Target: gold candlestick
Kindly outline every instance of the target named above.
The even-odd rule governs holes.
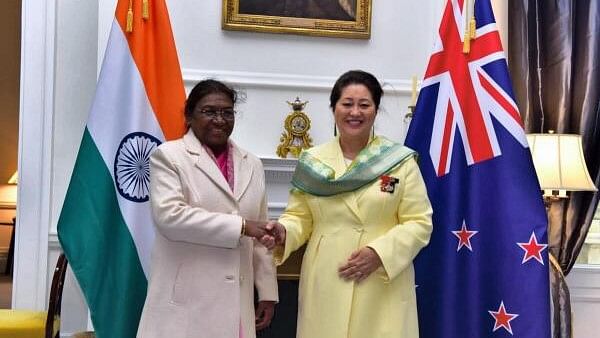
[[[408,105],[409,110],[410,111],[405,114],[405,119],[412,118],[413,116],[416,105],[417,97],[417,78],[414,74],[411,78],[411,102],[409,106]]]
[[[414,106],[416,105],[417,95],[417,78],[414,74],[411,79],[411,105]]]

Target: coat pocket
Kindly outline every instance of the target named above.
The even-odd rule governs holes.
[[[182,262],[178,267],[173,283],[171,291],[170,303],[177,305],[181,305],[185,304],[188,297],[186,297],[187,292],[185,289],[186,285],[190,285],[185,280],[185,270],[184,265]]]

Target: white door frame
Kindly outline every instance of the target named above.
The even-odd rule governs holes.
[[[16,228],[12,301],[12,307],[16,309],[30,309],[41,310],[46,308],[48,271],[48,232],[51,220],[50,208],[51,202],[51,179],[54,84],[55,29],[56,0],[23,0],[21,19],[21,59],[18,170],[19,174],[17,212],[17,224]]]

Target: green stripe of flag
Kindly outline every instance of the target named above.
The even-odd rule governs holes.
[[[89,307],[95,310],[91,315],[94,323],[101,323],[101,327],[94,327],[98,338],[130,338],[135,336],[147,289],[147,282],[132,238],[120,210],[112,177],[89,132],[86,127],[58,224],[58,231],[60,242],[83,291]],[[114,316],[104,314],[119,314]]]

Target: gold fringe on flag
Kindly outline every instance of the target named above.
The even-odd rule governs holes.
[[[129,7],[127,12],[126,25],[126,31],[127,33],[131,33],[133,30],[133,0],[130,0],[129,3]]]
[[[474,2],[477,0],[468,0],[465,9],[465,31],[463,39],[463,53],[468,54],[470,51],[470,42],[475,39],[476,35],[476,23],[474,11]]]
[[[150,19],[149,18],[149,0],[143,0],[142,3],[142,18],[146,20]]]
[[[463,53],[466,54],[470,53],[470,38],[466,35],[468,35],[468,30],[465,35],[466,37],[464,38],[463,45]]]

